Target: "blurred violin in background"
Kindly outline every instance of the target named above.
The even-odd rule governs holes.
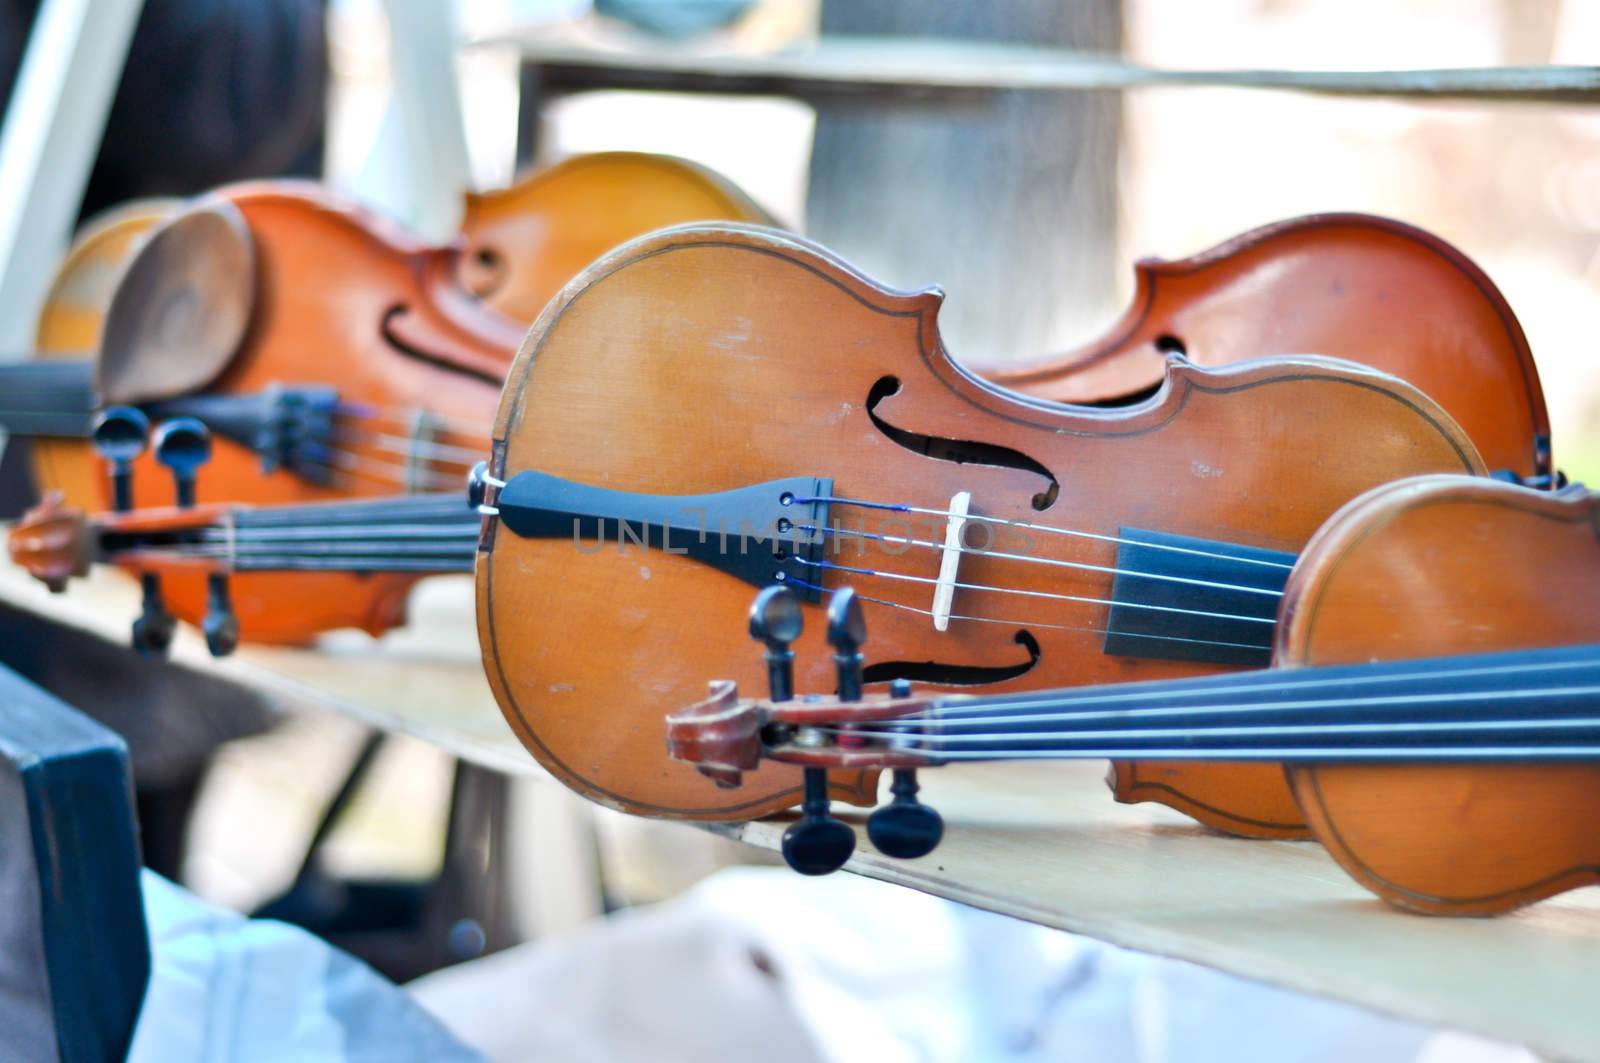
[[[1124,404],[1146,395],[1162,381],[1166,356],[1177,352],[1198,365],[1215,366],[1270,355],[1312,353],[1350,359],[1398,376],[1422,388],[1466,429],[1492,470],[1505,470],[1537,486],[1548,486],[1553,474],[1548,413],[1524,331],[1497,286],[1470,258],[1438,236],[1395,220],[1358,213],[1307,215],[1258,228],[1194,256],[1171,261],[1144,259],[1135,266],[1135,292],[1129,307],[1104,337],[1058,356],[995,367],[985,373],[992,381],[1037,397],[1084,404]]]
[[[832,595],[828,624],[841,694],[797,696],[789,648],[801,631],[799,597],[781,586],[762,592],[751,612],[750,631],[766,643],[772,697],[740,700],[735,682],[713,682],[711,697],[668,718],[669,749],[725,787],[739,787],[743,774],[768,759],[804,766],[809,776],[804,817],[785,833],[784,850],[797,869],[818,874],[841,866],[855,846],[855,833],[828,812],[826,771],[894,770],[893,799],[868,818],[868,835],[884,856],[914,858],[931,852],[942,838],[942,820],[918,799],[917,769],[973,761],[1130,757],[1280,764],[1314,835],[1352,876],[1392,905],[1430,914],[1487,916],[1600,880],[1600,851],[1590,827],[1600,794],[1600,626],[1592,605],[1600,588],[1600,497],[1578,487],[1545,493],[1485,479],[1434,475],[1384,484],[1341,509],[1310,542],[1286,583],[1269,671],[1008,695],[919,695],[905,682],[883,695],[861,695],[861,646],[866,634],[860,599],[848,588]]]
[[[575,156],[529,175],[503,190],[468,194],[461,228],[464,245],[457,272],[463,286],[496,309],[520,321],[530,323],[565,284],[606,251],[655,229],[693,221],[720,220],[776,224],[769,214],[726,177],[685,159],[639,152],[603,152]]]

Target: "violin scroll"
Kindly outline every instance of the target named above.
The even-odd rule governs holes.
[[[762,711],[759,702],[739,698],[737,684],[730,680],[713,680],[708,698],[667,717],[667,743],[669,754],[675,759],[692,764],[721,788],[734,788],[740,785],[743,772],[757,769],[763,755],[760,734]]]
[[[86,575],[91,561],[88,525],[82,512],[65,504],[62,491],[50,491],[40,504],[28,510],[9,533],[7,545],[10,559],[42,582],[54,593],[63,592],[70,579]]]

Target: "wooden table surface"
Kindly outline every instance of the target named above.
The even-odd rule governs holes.
[[[850,870],[1016,917],[1426,1023],[1462,1029],[1522,1044],[1556,1059],[1600,1059],[1600,890],[1585,889],[1494,920],[1443,920],[1391,911],[1356,885],[1313,843],[1244,841],[1214,834],[1159,806],[1120,806],[1109,799],[1099,764],[980,764],[923,773],[924,798],[947,818],[947,838],[935,854],[911,863],[882,858],[863,839]],[[183,633],[174,648],[173,663],[245,685],[288,707],[340,712],[385,729],[410,734],[478,763],[519,773],[539,773],[502,720],[478,666],[468,583],[453,578],[424,587],[413,608],[414,626],[374,641],[359,635],[332,637],[317,651],[245,647],[230,660],[212,660],[193,631]],[[10,565],[0,565],[0,602],[121,643],[137,607],[136,587],[115,573],[99,573],[55,597]],[[759,848],[776,849],[786,819],[713,828]]]
[[[339,633],[323,639],[316,649],[244,646],[225,660],[211,657],[198,633],[182,624],[169,656],[173,665],[238,683],[271,698],[284,708],[338,712],[384,730],[411,735],[478,764],[510,772],[544,775],[505,723],[482,672],[477,646],[470,578],[464,576],[430,579],[412,596],[412,624],[375,639],[358,632]],[[138,585],[115,570],[97,569],[89,578],[73,581],[68,594],[54,595],[9,561],[0,562],[0,601],[54,623],[82,630],[116,643],[127,644],[130,623],[139,611]]]

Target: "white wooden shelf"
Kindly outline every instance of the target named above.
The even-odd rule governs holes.
[[[924,798],[947,819],[946,839],[934,855],[912,862],[884,859],[862,838],[849,870],[1016,917],[1418,1021],[1480,1033],[1560,1059],[1600,1059],[1600,889],[1573,892],[1508,916],[1479,921],[1429,918],[1390,910],[1347,877],[1316,843],[1247,841],[1217,835],[1162,807],[1113,803],[1097,764],[993,764],[923,772]],[[193,631],[181,632],[170,663],[240,685],[288,707],[343,713],[373,726],[417,737],[471,761],[511,772],[542,774],[503,722],[480,670],[465,579],[424,589],[411,627],[374,641],[363,636],[329,639],[317,650],[246,647],[229,659],[213,660]],[[136,586],[116,572],[100,572],[55,596],[13,566],[0,564],[0,603],[120,644],[139,605]],[[776,849],[789,817],[710,828],[762,849]],[[864,816],[837,809],[859,828]]]
[[[1486,921],[1433,918],[1393,911],[1353,882],[1315,842],[1255,841],[1218,835],[1161,806],[1122,806],[1111,800],[1100,763],[971,765],[922,772],[923,798],[946,818],[946,838],[934,854],[916,861],[891,860],[872,851],[861,825],[865,817],[837,808],[835,812],[858,827],[859,847],[848,870],[1015,917],[1421,1022],[1464,1030],[1523,1045],[1551,1058],[1600,1061],[1600,889],[1585,889]],[[776,849],[789,817],[727,827],[723,832],[760,848]]]

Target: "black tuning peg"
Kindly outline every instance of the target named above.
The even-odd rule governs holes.
[[[163,423],[155,434],[154,447],[157,459],[172,472],[175,482],[177,505],[183,509],[195,505],[195,485],[199,469],[210,459],[212,451],[211,433],[202,422],[192,417],[178,417]]]
[[[174,476],[177,506],[189,509],[196,504],[196,484],[199,471],[212,457],[212,435],[204,423],[193,417],[177,417],[163,423],[156,433],[154,447],[157,459],[171,471]],[[224,656],[236,649],[239,639],[239,621],[232,607],[227,574],[214,572],[207,577],[207,609],[201,625],[207,646],[213,656]]]
[[[793,591],[784,586],[771,586],[761,592],[752,604],[749,616],[749,631],[752,638],[765,644],[770,696],[775,703],[793,699],[793,670],[794,654],[790,646],[802,633],[804,620],[799,600]]]
[[[132,624],[132,645],[136,651],[145,656],[157,656],[165,654],[170,646],[175,632],[176,622],[174,617],[165,609],[159,575],[151,573],[141,574],[142,608],[141,615]]]
[[[97,416],[92,431],[92,441],[96,451],[111,464],[114,510],[125,513],[132,508],[132,463],[146,448],[149,435],[149,419],[141,410],[129,406],[113,406],[105,409]],[[143,656],[163,655],[170,646],[175,630],[175,620],[165,609],[158,574],[145,573],[140,576],[142,599],[141,614],[132,625],[131,641],[134,649]]]
[[[917,800],[919,787],[915,769],[895,769],[890,790],[893,796],[891,803],[876,810],[869,816],[867,826],[869,838],[877,849],[886,856],[901,859],[915,859],[926,855],[934,850],[942,839],[944,822],[938,812]]]
[[[856,842],[854,829],[830,814],[826,774],[822,768],[804,768],[804,795],[801,818],[786,829],[781,841],[781,852],[788,865],[800,874],[811,875],[828,874],[842,867],[854,850]]]
[[[149,433],[149,420],[143,412],[132,406],[113,406],[105,409],[96,417],[92,430],[92,443],[97,452],[111,464],[114,509],[120,513],[132,509],[132,462],[146,449]]]
[[[239,640],[239,621],[232,607],[227,574],[213,573],[208,576],[207,610],[202,622],[202,628],[208,649],[213,656],[225,656],[236,650]]]
[[[782,854],[791,867],[803,874],[816,875],[829,873],[842,867],[854,850],[856,842],[854,830],[830,814],[826,772],[819,768],[805,768],[804,773],[804,795],[801,818],[787,829],[782,840]],[[859,700],[862,695],[862,656],[859,649],[866,637],[865,619],[858,598],[851,588],[834,591],[828,610],[827,639],[834,648],[838,679],[838,699],[846,702]],[[751,630],[757,637],[756,616],[753,609]],[[796,636],[799,632],[799,621],[797,616],[792,625]],[[769,642],[769,671],[773,667],[771,646]]]
[[[915,769],[895,769],[892,776],[890,804],[877,809],[869,816],[867,826],[869,839],[880,852],[889,857],[900,859],[915,859],[931,853],[943,838],[943,821],[938,812],[920,802],[917,797],[920,788]],[[911,682],[898,678],[891,685],[890,696],[897,698],[908,698],[912,694]]]
[[[835,651],[834,657],[838,681],[837,697],[844,702],[859,701],[862,696],[863,659],[860,648],[866,639],[866,624],[860,601],[852,588],[844,588],[833,593],[827,612],[827,639]]]

